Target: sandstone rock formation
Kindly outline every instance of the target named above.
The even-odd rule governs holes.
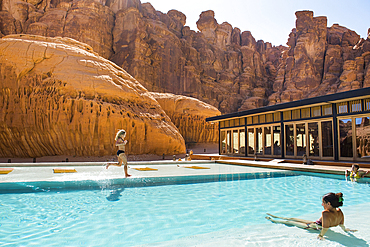
[[[296,13],[296,28],[292,30],[288,40],[289,50],[283,56],[282,63],[279,65],[277,75],[273,85],[273,92],[269,97],[269,105],[273,104],[334,93],[356,89],[370,86],[370,54],[369,50],[370,46],[370,39],[361,39],[360,36],[353,31],[334,23],[333,27],[327,28],[327,22],[326,17],[314,17],[312,11],[300,11]]]
[[[90,156],[111,155],[115,153],[114,138],[117,129],[125,129],[127,133],[128,144],[127,151],[131,154],[149,153],[154,154],[168,154],[185,153],[185,141],[158,103],[146,89],[124,70],[93,52],[91,47],[87,45],[68,38],[49,38],[40,36],[20,35],[10,35],[0,39],[0,157],[33,157],[59,155]]]
[[[181,134],[184,138],[186,143],[217,143],[219,138],[218,133],[218,125],[216,124],[206,123],[205,118],[220,115],[220,111],[216,108],[194,98],[166,93],[151,93],[151,94],[158,102],[169,117],[179,130]]]
[[[89,45],[102,56],[111,60],[123,68],[139,81],[150,91],[179,94],[194,97],[213,105],[223,112],[233,112],[243,105],[242,109],[267,104],[267,97],[271,89],[261,90],[261,88],[268,88],[273,82],[281,53],[286,47],[274,47],[269,43],[261,41],[256,42],[250,32],[243,32],[227,23],[218,24],[212,11],[207,11],[202,13],[198,22],[198,26],[201,32],[196,32],[185,26],[186,16],[179,11],[171,10],[165,14],[155,10],[150,3],[141,4],[139,0],[3,0],[0,15],[0,35],[23,33],[41,35],[51,37],[61,36],[76,39]]]
[[[369,56],[370,48],[370,37],[362,38],[352,30],[336,24],[328,28],[326,17],[314,17],[313,11],[297,11],[296,26],[289,35],[287,47],[282,46],[276,47],[267,42],[255,40],[250,31],[242,31],[226,22],[219,25],[212,10],[201,13],[197,25],[200,32],[196,32],[185,26],[186,16],[178,10],[171,10],[166,13],[159,12],[149,3],[142,3],[138,0],[2,0],[0,15],[0,36],[18,33],[36,34],[53,37],[58,36],[70,37],[88,44],[102,56],[114,62],[128,72],[150,91],[179,94],[193,97],[213,105],[223,113],[245,110],[252,108],[370,86]]]

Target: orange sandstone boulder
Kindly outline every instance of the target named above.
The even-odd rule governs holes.
[[[128,142],[127,151],[131,154],[176,154],[185,152],[185,142],[175,126],[158,103],[145,88],[124,70],[93,52],[90,46],[68,38],[48,38],[40,36],[24,35],[10,35],[0,39],[0,157],[35,157],[57,155],[88,156],[99,156],[115,154],[114,137],[117,129],[126,129]]]
[[[151,94],[158,102],[169,117],[179,130],[187,143],[213,143],[218,142],[218,125],[216,124],[206,123],[205,118],[215,116],[221,114],[218,109],[197,99],[189,97],[167,93],[152,93]]]

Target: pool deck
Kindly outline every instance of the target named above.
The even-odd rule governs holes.
[[[217,160],[210,160],[209,156],[193,155],[193,161],[181,161],[161,160],[157,161],[129,162],[129,167],[128,171],[133,178],[158,177],[185,176],[248,173],[252,172],[250,167],[259,168],[252,171],[257,172],[283,170],[330,174],[345,175],[345,170],[350,169],[350,163],[339,163],[336,166],[335,163],[307,165],[298,163],[297,161],[290,162],[286,160],[277,159],[256,161],[244,159],[228,159],[219,156]],[[0,183],[17,182],[69,180],[114,179],[124,178],[123,167],[112,166],[105,170],[105,162],[46,162],[44,163],[0,163]],[[360,169],[366,171],[370,171],[368,166],[360,164]],[[370,173],[365,176],[370,177]],[[195,160],[201,158],[204,160]]]

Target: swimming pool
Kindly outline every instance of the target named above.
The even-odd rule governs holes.
[[[316,214],[320,217],[321,209],[321,196],[330,191],[343,193],[345,197],[345,206],[357,205],[370,202],[370,197],[362,195],[370,194],[370,187],[365,183],[354,183],[346,181],[338,176],[323,177],[322,175],[297,172],[268,171],[244,174],[231,174],[185,177],[145,178],[99,181],[87,181],[83,183],[65,182],[67,189],[59,183],[41,182],[14,184],[15,190],[2,190],[0,209],[0,244],[4,246],[105,246],[127,246],[160,244],[194,236],[233,229],[241,229],[247,226],[266,224],[265,212],[293,217],[307,214]],[[31,191],[44,191],[44,193],[24,193],[25,189]]]

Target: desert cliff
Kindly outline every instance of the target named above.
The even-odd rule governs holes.
[[[128,142],[127,149],[128,153],[133,154],[151,153],[159,155],[185,153],[185,143],[182,136],[158,103],[147,90],[130,75],[118,66],[94,53],[89,45],[67,38],[50,38],[41,36],[19,35],[2,37],[0,43],[0,157],[34,157],[58,155],[87,156],[97,156],[110,155],[115,152],[114,140],[115,132],[119,129],[126,129]]]
[[[184,142],[217,142],[218,134],[217,126],[209,125],[203,121],[205,117],[232,112],[370,86],[370,37],[361,38],[356,32],[337,24],[327,28],[327,17],[315,17],[313,11],[297,11],[295,27],[287,37],[287,46],[276,46],[261,40],[256,41],[250,31],[243,31],[226,22],[219,24],[212,10],[201,12],[197,24],[199,33],[185,26],[186,16],[178,10],[171,10],[166,13],[159,12],[149,3],[142,4],[140,0],[0,0],[0,70],[1,82],[0,89],[0,156],[34,157],[59,154],[100,156],[115,153],[111,138],[118,127],[128,129],[129,153],[184,153]]]
[[[95,51],[124,69],[150,91],[190,96],[215,106],[223,113],[239,111],[294,100],[369,86],[370,80],[369,62],[370,42],[369,38],[362,38],[352,30],[336,24],[328,28],[326,17],[314,17],[313,11],[297,11],[296,26],[289,35],[287,46],[275,46],[262,40],[256,41],[249,31],[243,31],[226,22],[219,24],[215,18],[215,14],[212,10],[202,12],[197,23],[199,33],[185,26],[186,16],[178,10],[171,10],[166,13],[159,12],[149,3],[142,3],[138,0],[2,0],[0,15],[0,35],[25,33],[52,37],[59,36],[72,38],[90,45]]]
[[[208,117],[220,115],[220,111],[216,108],[197,99],[189,97],[167,93],[152,93],[150,94],[155,98],[178,129],[185,140],[186,143],[217,143],[219,135],[218,125],[209,123],[204,120]]]

